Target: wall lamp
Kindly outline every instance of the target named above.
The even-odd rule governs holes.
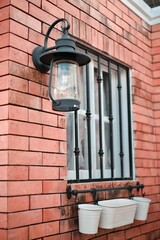
[[[70,23],[65,18],[61,18],[54,21],[50,27],[49,27],[44,40],[44,46],[39,46],[34,49],[32,56],[33,62],[35,66],[40,72],[45,73],[50,70],[49,87],[48,85],[49,96],[52,102],[52,109],[57,111],[61,111],[65,112],[78,110],[80,105],[79,88],[78,86],[79,84],[80,67],[89,63],[90,61],[90,57],[83,53],[76,51],[76,45],[75,40],[69,37],[68,31],[70,27]],[[51,31],[59,22],[63,22],[61,27],[63,36],[55,41],[55,46],[47,47],[49,35],[50,35]]]

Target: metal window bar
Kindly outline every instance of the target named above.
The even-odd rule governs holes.
[[[119,113],[119,130],[120,146],[120,152],[119,154],[120,158],[121,174],[122,179],[124,175],[124,168],[123,170],[124,165],[123,161],[124,157],[123,146],[123,137],[122,130],[123,132],[122,123],[122,101],[121,90],[122,88],[121,81],[120,68],[118,64],[117,68],[118,74],[118,87],[117,85],[118,93],[118,97]]]
[[[100,175],[102,179],[103,177],[103,155],[104,153],[103,148],[102,131],[102,82],[103,80],[101,76],[100,59],[99,55],[97,59],[98,63],[98,73],[97,77],[98,87],[98,95],[99,111],[99,153],[98,151],[100,162]]]
[[[90,88],[89,71],[89,67],[87,64],[86,69],[86,88],[87,104],[86,116],[87,124],[87,135],[88,151],[88,163],[89,179],[93,178],[92,177],[92,163],[91,146],[91,119],[90,102]]]
[[[79,142],[78,135],[79,137],[78,128],[78,113],[76,110],[74,115],[75,117],[75,151],[74,149],[75,157],[76,173],[76,179],[78,182],[79,178],[79,161],[80,153],[79,146]]]
[[[114,164],[113,151],[114,153],[113,144],[113,119],[112,104],[112,91],[111,76],[111,64],[109,60],[108,62],[108,78],[109,94],[109,128],[110,134],[109,132],[110,136],[109,134],[110,140],[110,153],[111,169],[111,177],[113,180],[114,176]]]
[[[128,135],[129,147],[129,163],[130,177],[133,178],[133,163],[132,148],[132,133],[131,118],[131,114],[129,114],[131,111],[131,101],[130,94],[131,96],[130,87],[129,81],[130,79],[129,69],[127,69],[127,99],[128,115],[128,129],[129,137]]]

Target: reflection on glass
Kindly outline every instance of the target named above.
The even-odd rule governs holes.
[[[109,123],[106,122],[104,125],[104,134],[105,132],[104,136],[104,140],[105,146],[104,144],[105,159],[105,167],[106,169],[110,169],[111,168],[110,155],[110,145],[109,130]]]
[[[76,63],[72,62],[57,62],[53,64],[52,75],[52,81],[51,86],[52,90],[52,96],[53,96],[55,100],[62,99],[75,99],[79,100],[79,88],[78,84],[79,76],[79,67]]]
[[[96,120],[95,125],[96,131],[95,135],[96,133],[96,169],[100,169],[100,160],[98,152],[99,152],[99,120]]]
[[[86,123],[85,118],[86,120],[85,116],[81,115],[79,115],[79,140],[80,156],[80,161],[79,163],[80,169],[88,169],[88,150],[87,145],[88,147],[87,140],[87,134]]]
[[[104,72],[103,73],[103,100],[104,112],[104,116],[109,116],[109,88],[108,77],[108,73]]]
[[[73,153],[74,149],[74,136],[73,129],[74,131],[73,120],[73,113],[67,113],[67,156],[68,166],[68,170],[74,170],[74,151]]]

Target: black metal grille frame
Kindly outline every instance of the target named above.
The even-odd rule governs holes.
[[[108,181],[127,180],[133,180],[133,165],[132,142],[132,138],[131,115],[131,109],[130,90],[130,86],[129,82],[130,76],[128,67],[123,65],[92,49],[90,49],[79,43],[76,43],[78,47],[85,51],[86,53],[90,53],[97,57],[97,62],[98,72],[97,76],[99,100],[99,134],[100,132],[99,141],[99,152],[98,152],[100,160],[100,174],[101,174],[100,178],[92,178],[91,142],[91,116],[92,114],[90,108],[90,98],[89,93],[90,95],[89,88],[90,88],[89,81],[86,81],[87,108],[86,111],[87,126],[88,150],[88,163],[89,179],[80,179],[79,174],[79,161],[80,153],[78,137],[79,134],[78,129],[78,114],[76,110],[74,116],[75,122],[74,120],[75,128],[75,147],[74,151],[76,164],[76,179],[68,180],[68,183],[92,182]],[[103,154],[104,156],[102,133],[102,112],[101,93],[100,88],[101,90],[101,85],[103,80],[100,73],[101,71],[101,59],[102,59],[108,62],[108,67],[109,89],[109,119],[110,133],[108,137],[110,138],[110,147],[111,169],[111,177],[107,178],[104,178],[103,173]],[[119,130],[120,140],[120,151],[119,155],[121,164],[121,177],[118,178],[114,177],[114,168],[113,151],[114,153],[113,144],[113,118],[112,107],[111,74],[111,65],[112,63],[117,66],[118,78],[118,83],[117,90],[118,88],[119,110],[119,126],[120,126]],[[122,123],[122,112],[123,110],[121,104],[121,85],[120,68],[126,69],[127,79],[127,103],[128,117],[129,149],[129,168],[130,176],[126,178],[123,172],[123,164],[124,166],[123,159],[124,154],[123,151],[123,137],[122,130],[123,132]],[[90,78],[89,77],[89,67],[87,64],[86,69],[86,79]]]

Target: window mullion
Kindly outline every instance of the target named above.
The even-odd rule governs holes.
[[[129,74],[129,70],[126,70],[127,74],[127,101],[128,105],[127,103],[128,109],[128,130],[129,134],[128,139],[129,137],[128,141],[129,139],[129,165],[130,173],[130,177],[133,178],[133,163],[132,148],[132,136],[131,138],[132,134],[131,119],[131,113],[130,115],[131,109],[131,104],[130,93],[130,89],[129,78],[130,80]]]
[[[109,118],[110,134],[110,156],[111,160],[110,158],[111,162],[111,178],[114,178],[114,164],[113,151],[114,153],[113,144],[113,117],[112,102],[112,90],[111,75],[111,64],[109,60],[108,65],[108,76],[109,84],[108,82],[109,90]]]
[[[120,152],[119,154],[120,158],[121,172],[121,176],[123,179],[124,175],[124,171],[123,160],[124,156],[123,147],[123,136],[122,131],[123,131],[122,127],[123,129],[122,124],[122,101],[121,90],[122,88],[121,81],[120,68],[118,64],[117,68],[118,74],[118,85],[117,87],[118,91],[118,95],[119,111],[119,129],[120,145]]]
[[[104,153],[103,148],[103,144],[102,127],[102,123],[103,125],[102,120],[102,82],[103,80],[101,76],[100,59],[99,55],[98,58],[98,74],[97,78],[98,86],[98,94],[99,110],[99,152],[98,152],[100,160],[100,170],[101,178],[103,178],[103,157]]]
[[[74,152],[75,154],[75,158],[76,174],[76,179],[78,182],[79,178],[79,159],[80,155],[79,142],[78,135],[79,137],[78,124],[78,111],[73,112],[75,113],[74,117],[75,115],[75,148]]]
[[[91,118],[90,101],[90,82],[89,69],[89,65],[87,65],[86,68],[86,88],[87,104],[86,114],[87,126],[87,136],[88,142],[87,140],[88,146],[88,159],[89,175],[89,179],[93,178],[92,177],[92,161],[91,148],[92,150],[91,145]]]

